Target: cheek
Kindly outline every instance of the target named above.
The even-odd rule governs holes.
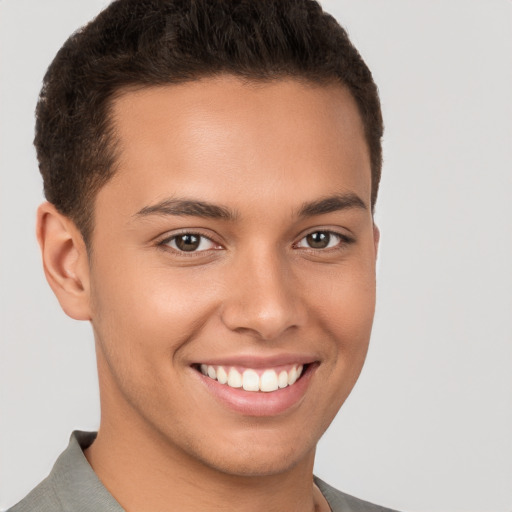
[[[126,371],[137,368],[141,371],[164,372],[169,366],[169,361],[179,358],[180,350],[197,332],[211,314],[216,300],[214,287],[206,286],[204,276],[198,275],[191,279],[194,273],[173,271],[163,266],[148,268],[138,264],[135,259],[130,266],[128,257],[120,258],[124,266],[106,265],[96,267],[91,280],[91,291],[93,316],[92,323],[104,351],[117,359],[117,364],[126,367]]]
[[[375,278],[374,261],[370,258],[361,257],[348,261],[325,273],[320,282],[317,275],[316,286],[308,285],[309,308],[321,331],[327,334],[324,343],[326,370],[337,384],[339,398],[343,401],[351,390],[360,373],[367,353],[372,327],[375,308]],[[322,282],[324,286],[318,286]]]
[[[374,264],[361,258],[337,266],[328,270],[321,276],[312,276],[311,282],[306,282],[305,287],[311,308],[315,308],[317,316],[322,323],[324,328],[336,338],[340,338],[344,346],[359,345],[361,341],[367,339],[372,325],[375,307],[375,275]]]

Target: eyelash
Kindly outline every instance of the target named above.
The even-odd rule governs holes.
[[[344,234],[339,232],[327,229],[317,229],[306,234],[297,242],[292,246],[296,247],[304,240],[309,236],[315,234],[322,233],[338,238],[338,242],[335,246],[331,247],[321,248],[307,247],[303,247],[305,250],[316,253],[321,252],[326,252],[343,250],[346,246],[351,244],[355,242],[355,239]]]
[[[158,242],[157,246],[165,250],[171,251],[185,257],[192,257],[202,255],[212,250],[219,250],[220,244],[217,243],[209,237],[201,233],[192,231],[184,231],[168,237]],[[327,229],[317,229],[308,233],[303,236],[292,246],[296,249],[300,243],[309,236],[318,233],[324,233],[338,238],[338,243],[333,247],[321,248],[301,247],[307,251],[316,253],[321,252],[328,252],[342,250],[347,246],[354,243],[355,239],[339,232]],[[217,247],[211,249],[187,251],[181,250],[178,248],[168,246],[173,241],[175,241],[178,237],[188,235],[197,237],[203,240],[206,240],[217,246]]]
[[[157,246],[164,250],[170,251],[180,256],[189,257],[196,257],[202,255],[212,250],[220,250],[217,248],[222,244],[218,244],[209,237],[201,233],[193,231],[181,231],[183,232],[176,233],[158,242]],[[210,242],[218,247],[209,249],[198,251],[197,250],[191,251],[185,251],[178,248],[170,247],[172,246],[168,245],[180,237],[185,236],[185,235],[194,236],[199,238],[201,243],[206,240],[206,241]]]

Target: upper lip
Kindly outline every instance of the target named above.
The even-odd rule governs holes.
[[[205,358],[197,361],[193,364],[204,364],[214,366],[237,366],[249,368],[269,368],[291,364],[301,364],[303,365],[315,362],[319,359],[312,354],[289,353],[283,353],[270,356],[252,355],[244,354],[221,356],[223,357]]]

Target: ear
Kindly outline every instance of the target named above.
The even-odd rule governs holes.
[[[375,258],[377,259],[378,254],[378,250],[380,238],[380,231],[376,225],[374,223],[373,228],[373,233],[375,252]]]
[[[72,318],[79,320],[91,320],[90,309],[89,264],[86,246],[78,229],[70,219],[58,212],[53,204],[46,202],[38,207],[36,232],[42,255],[43,265],[46,278],[65,313]]]

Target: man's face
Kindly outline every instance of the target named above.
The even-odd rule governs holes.
[[[370,208],[370,161],[357,108],[350,94],[339,86],[309,86],[293,80],[246,84],[231,76],[128,92],[115,101],[113,115],[119,143],[118,173],[103,187],[97,196],[90,273],[90,310],[97,343],[102,401],[102,427],[162,443],[172,452],[228,474],[260,475],[281,472],[303,461],[312,462],[316,444],[355,384],[367,351],[374,311],[376,239]]]

